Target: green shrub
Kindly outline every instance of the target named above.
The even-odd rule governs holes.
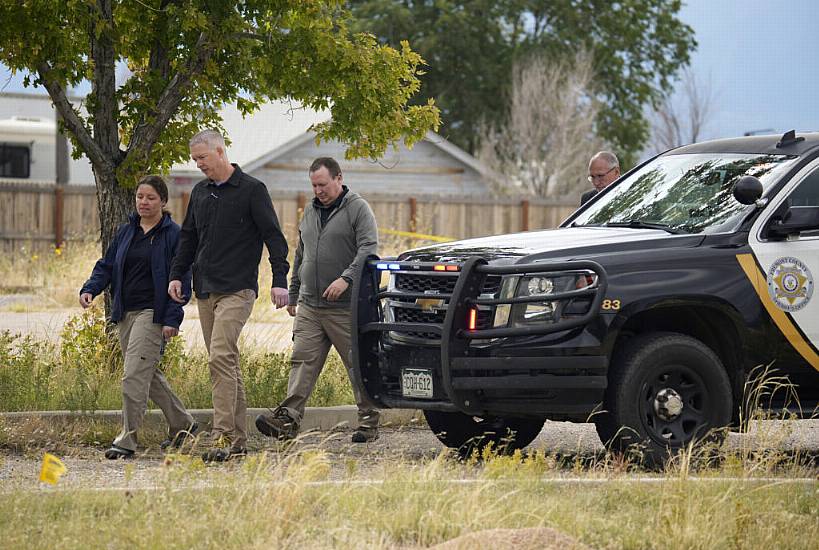
[[[40,410],[62,410],[83,411],[121,408],[121,384],[123,361],[115,329],[107,325],[101,307],[92,307],[69,319],[62,330],[60,345],[8,332],[0,333],[0,410],[9,411]],[[286,396],[290,366],[288,353],[272,353],[242,345],[240,360],[249,407],[274,407]],[[200,351],[186,352],[183,340],[177,336],[168,343],[160,366],[174,390],[188,408],[211,408],[211,386],[206,354]],[[352,390],[340,357],[333,351],[309,401],[309,406],[328,406],[354,403]]]

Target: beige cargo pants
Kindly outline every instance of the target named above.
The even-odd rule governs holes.
[[[350,374],[351,327],[350,310],[345,308],[316,308],[300,303],[298,305],[293,329],[294,337],[294,346],[292,355],[287,397],[281,404],[296,423],[300,425],[306,404],[314,388],[325,363],[331,345],[337,350],[352,382]],[[359,427],[368,428],[377,428],[379,420],[379,411],[369,407],[363,402],[358,388],[353,384],[353,392],[358,408],[358,417]]]
[[[142,425],[149,398],[161,409],[168,423],[170,434],[189,429],[194,420],[171,389],[165,377],[158,367],[164,345],[162,326],[153,322],[153,309],[125,312],[123,319],[118,324],[119,338],[124,357],[124,375],[122,379],[122,405],[123,427],[121,432],[114,441],[114,445],[124,449],[135,451],[137,447],[137,431]]]
[[[201,299],[197,301],[203,335],[209,355],[209,368],[212,386],[213,418],[211,436],[214,441],[221,436],[226,436],[234,447],[245,448],[247,438],[247,402],[239,360],[239,352],[238,343],[241,332],[252,310],[256,295],[252,289],[246,289],[233,293],[225,294],[211,293],[207,299]]]

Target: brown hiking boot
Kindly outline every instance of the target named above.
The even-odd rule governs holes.
[[[264,435],[275,438],[282,441],[294,439],[298,433],[299,429],[298,423],[289,415],[285,409],[281,407],[277,407],[276,409],[272,410],[270,414],[259,414],[255,420],[255,424],[258,430]]]
[[[232,445],[229,437],[221,436],[212,441],[210,447],[202,454],[202,460],[207,463],[214,462],[225,462],[233,458],[246,456],[246,449]]]

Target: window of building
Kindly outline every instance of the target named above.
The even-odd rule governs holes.
[[[0,143],[0,177],[25,178],[30,178],[30,148],[24,145],[17,145]]]

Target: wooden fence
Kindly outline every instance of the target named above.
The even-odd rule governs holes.
[[[419,197],[368,194],[366,198],[372,207],[380,228],[458,238],[481,236],[555,227],[577,207],[574,203],[539,200]],[[40,249],[80,240],[95,240],[100,235],[95,187],[74,185],[60,186],[47,182],[5,182],[0,182],[0,250],[5,253],[23,246]],[[301,212],[313,197],[308,193],[272,193],[271,198],[288,241],[294,245]],[[189,199],[189,191],[172,188],[168,208],[180,224]]]

